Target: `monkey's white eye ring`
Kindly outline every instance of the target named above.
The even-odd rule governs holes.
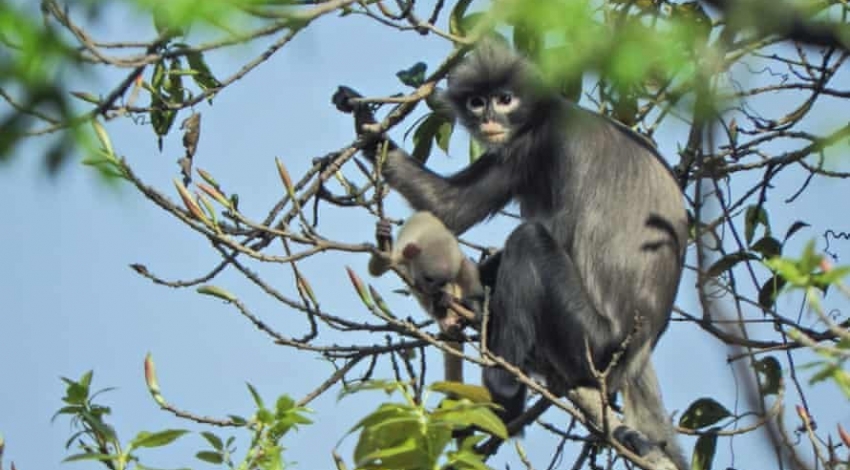
[[[514,97],[512,93],[510,92],[503,92],[499,94],[498,94],[496,98],[498,104],[503,105],[510,105],[512,102]]]
[[[472,111],[478,111],[484,108],[486,101],[483,96],[472,96],[467,99],[467,107]]]

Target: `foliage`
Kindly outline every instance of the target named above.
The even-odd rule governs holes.
[[[815,425],[830,413],[810,406],[806,393],[827,379],[850,399],[848,314],[829,306],[849,296],[844,282],[850,268],[830,265],[810,240],[814,231],[843,235],[799,212],[791,221],[777,216],[780,207],[791,209],[821,181],[848,179],[850,173],[830,165],[828,153],[846,150],[850,124],[838,120],[816,121],[828,98],[846,108],[849,47],[847,2],[831,0],[817,2],[621,0],[498,1],[481,10],[469,0],[433,3],[377,0],[73,1],[41,0],[41,18],[27,8],[0,2],[0,96],[11,107],[0,116],[0,160],[16,159],[25,138],[46,138],[44,161],[53,172],[75,151],[86,155],[81,161],[111,181],[133,188],[164,212],[207,240],[222,259],[198,280],[167,282],[141,264],[131,266],[140,276],[162,285],[194,289],[208,300],[223,301],[274,343],[321,356],[337,368],[328,381],[300,401],[283,395],[269,408],[249,384],[256,408],[251,417],[205,418],[177,409],[162,397],[150,357],[145,362],[146,382],[155,402],[166,411],[189,421],[244,430],[249,448],[236,457],[235,438],[201,431],[206,446],[196,458],[233,469],[285,469],[281,441],[290,431],[308,423],[306,403],[340,383],[348,393],[378,389],[402,395],[402,402],[385,402],[350,428],[358,438],[352,461],[359,468],[482,468],[492,452],[482,445],[487,434],[504,438],[506,433],[480,387],[424,383],[425,365],[415,357],[438,349],[460,355],[451,342],[428,332],[428,324],[398,313],[381,292],[348,267],[347,274],[370,317],[366,322],[324,308],[302,267],[325,255],[374,255],[375,247],[328,236],[319,220],[319,207],[359,208],[364,225],[372,215],[388,219],[383,203],[386,190],[377,174],[353,158],[362,142],[323,143],[327,154],[302,173],[292,175],[282,159],[255,159],[279,175],[283,187],[279,200],[251,201],[269,208],[262,220],[241,211],[237,189],[221,176],[193,166],[201,131],[201,112],[216,113],[215,101],[318,20],[344,22],[356,17],[400,34],[410,30],[445,40],[453,49],[436,65],[411,56],[396,74],[398,86],[379,97],[363,97],[383,118],[375,125],[380,133],[408,127],[414,157],[425,163],[457,146],[461,134],[436,98],[442,78],[483,34],[501,35],[538,64],[548,84],[565,96],[632,129],[650,145],[677,149],[664,152],[685,194],[692,223],[687,270],[696,280],[682,285],[683,295],[698,298],[699,311],[678,307],[673,319],[724,344],[751,401],[734,407],[714,397],[696,397],[677,422],[681,429],[697,436],[693,468],[712,469],[735,437],[765,428],[777,450],[777,467],[846,468],[850,438],[843,429]],[[111,469],[143,468],[141,449],[170,446],[189,431],[177,429],[138,433],[125,442],[106,420],[112,410],[96,402],[89,372],[78,380],[66,379],[65,406],[56,414],[70,416],[75,432],[66,444],[77,452],[67,459],[99,462]],[[180,171],[165,188],[145,181],[134,171],[143,156],[110,134],[109,121],[140,122],[163,150],[171,134],[182,133]],[[308,330],[299,336],[294,323],[279,331],[250,309],[255,302],[216,276],[228,266],[302,318]],[[151,21],[149,37],[102,41],[93,34],[109,7],[131,8]],[[606,466],[604,432],[579,433],[556,418],[544,430],[583,447],[573,466]],[[232,70],[211,67],[211,53],[269,39],[263,51]],[[257,274],[252,263],[291,267],[293,283],[283,288]],[[109,89],[84,89],[95,65],[118,72],[121,78]],[[482,348],[463,359],[478,366],[493,365],[495,358]],[[471,426],[481,430],[452,445],[452,433]],[[419,120],[407,119],[421,100],[429,107]],[[433,392],[448,395],[434,408],[425,404]],[[479,158],[483,149],[470,141],[467,159]],[[324,340],[331,333],[345,334],[351,344]],[[789,311],[791,300],[804,300],[805,312]],[[809,384],[798,382],[801,371],[808,371]],[[393,378],[380,377],[391,367]],[[339,82],[349,81],[341,68]]]
[[[493,406],[486,388],[449,382],[437,382],[427,389],[449,395],[434,409],[427,409],[422,402],[427,401],[427,395],[421,402],[416,399],[414,390],[402,383],[376,381],[363,384],[345,393],[374,389],[402,393],[404,403],[385,403],[357,423],[350,432],[360,432],[354,452],[354,462],[357,469],[376,469],[387,468],[411,470],[432,469],[484,470],[488,468],[483,461],[483,456],[473,448],[487,436],[470,434],[457,441],[457,449],[446,452],[454,434],[473,426],[498,438],[507,439],[507,431],[502,422],[492,410]]]
[[[123,445],[116,431],[105,419],[111,413],[111,409],[94,401],[98,395],[111,389],[90,392],[93,374],[90,370],[78,380],[63,378],[67,386],[63,400],[66,404],[54,416],[66,415],[70,417],[72,426],[76,430],[67,441],[66,448],[74,448],[80,451],[66,458],[65,462],[86,461],[100,462],[109,470],[150,469],[138,454],[139,450],[169,446],[190,431],[183,429],[169,429],[153,432],[142,431]],[[219,434],[206,430],[199,434],[206,442],[209,447],[196,453],[196,459],[233,470],[281,470],[289,467],[282,459],[283,449],[279,442],[288,432],[311,422],[305,415],[307,409],[296,405],[290,397],[283,395],[278,398],[273,409],[267,408],[257,391],[248,383],[248,387],[257,408],[253,416],[247,419],[232,415],[227,422],[229,426],[246,431],[250,438],[250,444],[241,461],[237,460],[234,435],[223,439]],[[154,374],[152,359],[148,357],[145,364],[148,383],[156,387],[155,400],[159,392]],[[174,411],[160,396],[156,401],[164,409]],[[182,417],[192,419],[191,415],[183,412]]]

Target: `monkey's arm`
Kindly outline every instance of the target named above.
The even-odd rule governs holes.
[[[371,275],[375,277],[381,276],[392,267],[393,263],[397,261],[393,259],[393,253],[392,230],[391,224],[387,220],[381,219],[376,224],[376,234],[375,234],[377,246],[381,253],[372,255],[369,261],[368,268]]]
[[[470,310],[475,314],[475,318],[468,318],[469,321],[477,321],[481,318],[485,296],[485,291],[479,276],[479,269],[476,263],[467,258],[464,258],[456,282],[460,286],[462,294],[461,301],[464,307]]]
[[[419,162],[409,157],[402,149],[394,149],[388,153],[383,169],[383,173],[388,183],[405,198],[414,209],[430,211],[442,221],[451,232],[461,234],[475,224],[496,213],[508,203],[512,197],[513,177],[505,167],[501,167],[494,156],[484,155],[472,164],[454,175],[443,177],[422,166]]]
[[[443,177],[429,170],[412,158],[390,139],[376,134],[370,135],[363,127],[376,122],[371,108],[366,104],[351,101],[362,96],[350,87],[340,86],[332,99],[333,104],[342,112],[354,114],[355,127],[359,135],[369,138],[361,153],[374,164],[383,143],[387,141],[387,153],[383,168],[383,173],[391,187],[401,193],[415,210],[426,210],[432,212],[455,234],[460,234],[488,216],[493,215],[511,200],[515,176],[511,169],[500,165],[494,156],[485,155],[463,170],[449,177]]]
[[[375,277],[380,277],[390,269],[393,263],[391,258],[388,254],[385,258],[383,255],[373,254],[370,259],[368,265],[368,270],[370,274]]]

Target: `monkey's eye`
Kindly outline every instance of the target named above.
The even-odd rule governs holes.
[[[503,92],[499,94],[496,97],[498,104],[503,105],[510,105],[512,102],[514,98],[513,94],[510,92]]]
[[[479,111],[485,107],[486,101],[482,96],[472,96],[467,99],[467,107],[472,111]]]

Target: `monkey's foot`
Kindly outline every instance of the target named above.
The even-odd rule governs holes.
[[[636,454],[652,464],[652,468],[659,470],[679,470],[668,455],[664,452],[663,443],[656,443],[648,439],[641,433],[622,424],[613,431],[613,437]]]

